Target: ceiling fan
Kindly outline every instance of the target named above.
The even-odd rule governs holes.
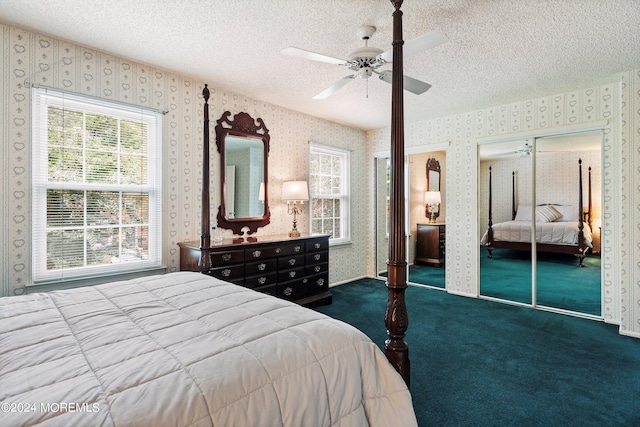
[[[360,39],[365,41],[365,46],[352,51],[348,56],[346,60],[332,57],[294,47],[289,47],[282,50],[283,54],[296,57],[318,61],[343,66],[355,73],[344,77],[313,97],[313,99],[325,99],[356,78],[368,79],[375,74],[379,79],[388,83],[392,83],[392,69],[381,69],[387,65],[391,66],[393,55],[393,48],[386,51],[377,48],[368,46],[368,41],[377,29],[372,26],[361,26],[357,33]],[[445,35],[435,30],[404,43],[403,48],[403,58],[405,59],[415,54],[450,41]],[[418,95],[427,91],[432,85],[408,76],[403,75],[403,89]]]

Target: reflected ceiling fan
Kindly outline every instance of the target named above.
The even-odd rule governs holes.
[[[388,83],[392,83],[392,69],[383,69],[387,65],[391,66],[393,55],[393,48],[386,51],[377,48],[368,46],[368,41],[377,29],[372,26],[361,26],[357,33],[361,40],[365,40],[365,46],[352,51],[348,56],[346,60],[332,57],[294,47],[289,47],[282,50],[282,54],[343,66],[355,73],[344,77],[313,97],[313,99],[325,99],[356,78],[361,78],[367,80],[375,74],[379,79]],[[445,35],[435,30],[404,43],[403,48],[403,59],[450,41]],[[418,95],[426,92],[432,85],[408,76],[403,75],[403,89]]]

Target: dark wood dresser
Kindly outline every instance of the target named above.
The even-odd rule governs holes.
[[[235,243],[231,239],[223,240],[222,244],[211,246],[210,251],[211,267],[207,274],[224,280],[301,304],[307,306],[329,304],[333,301],[329,288],[328,272],[329,262],[329,235],[302,236],[294,239],[285,235],[259,237],[257,241]],[[200,255],[199,242],[180,242],[180,271],[199,271],[198,262]]]
[[[431,265],[437,267],[443,266],[445,261],[445,252],[446,230],[444,223],[434,223],[432,224],[417,224],[417,233],[415,259],[414,264],[420,264]]]

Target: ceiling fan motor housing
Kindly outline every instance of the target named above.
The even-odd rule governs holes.
[[[348,68],[354,71],[357,71],[361,68],[365,67],[378,68],[386,63],[377,57],[384,51],[381,49],[367,46],[357,49],[350,53],[347,59]]]

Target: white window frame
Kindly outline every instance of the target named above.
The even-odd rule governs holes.
[[[351,242],[351,188],[350,171],[351,167],[350,162],[350,150],[323,145],[314,143],[310,143],[310,151],[309,153],[310,159],[313,154],[323,154],[340,157],[342,166],[341,169],[341,189],[339,195],[331,194],[321,194],[315,193],[310,187],[309,215],[310,219],[309,224],[309,229],[311,234],[321,234],[323,233],[313,231],[312,204],[314,199],[323,199],[328,198],[341,200],[340,207],[340,228],[340,238],[329,238],[330,245],[346,244]],[[310,178],[312,174],[309,170]]]
[[[32,249],[32,280],[34,284],[102,276],[121,273],[128,273],[162,267],[162,127],[161,112],[127,104],[74,94],[49,88],[33,87],[32,92]],[[107,191],[133,193],[149,193],[148,257],[144,259],[97,265],[47,270],[47,192],[50,189]],[[146,185],[128,184],[112,184],[48,181],[48,106],[56,106],[85,112],[103,114],[120,118],[141,121],[147,125],[147,181]],[[123,226],[121,220],[117,227]]]

